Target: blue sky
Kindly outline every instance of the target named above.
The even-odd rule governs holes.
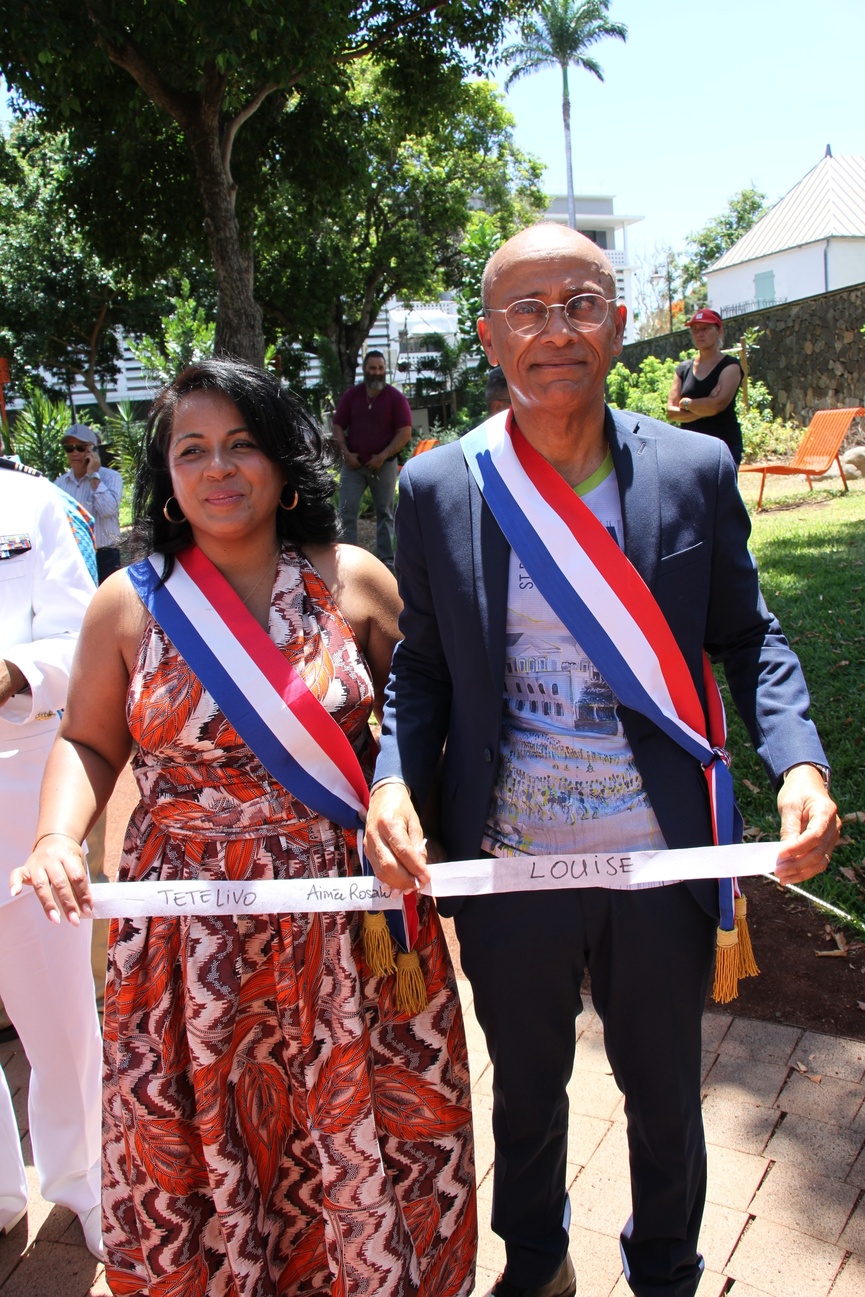
[[[821,159],[829,142],[834,154],[865,154],[862,51],[865,34],[865,0],[717,0],[613,0],[609,18],[629,25],[628,42],[603,40],[592,51],[606,75],[603,83],[584,71],[570,71],[575,192],[613,194],[616,212],[647,218],[628,232],[631,251],[648,253],[656,243],[682,247],[685,237],[724,209],[731,195],[752,184],[776,202]],[[561,116],[561,76],[558,69],[524,78],[506,97],[515,119],[517,144],[546,163],[546,191],[565,193],[564,149]]]
[[[603,41],[592,50],[605,72],[603,84],[585,72],[570,72],[576,192],[613,194],[616,212],[646,217],[628,234],[632,253],[648,255],[657,243],[682,249],[686,236],[724,209],[731,195],[752,183],[776,202],[820,159],[828,142],[836,154],[865,154],[862,53],[865,30],[865,0],[680,0],[613,0],[610,17],[629,26],[628,42]],[[541,158],[547,168],[544,184],[549,193],[565,193],[560,73],[557,69],[525,78],[507,95],[519,146]],[[1,96],[0,118],[7,116]]]

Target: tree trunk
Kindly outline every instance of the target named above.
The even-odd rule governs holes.
[[[562,64],[563,92],[562,109],[565,141],[568,224],[569,228],[576,230],[574,188],[572,166],[572,153],[570,119],[570,106],[567,64]]]
[[[243,248],[235,211],[234,190],[223,163],[220,146],[218,113],[209,113],[203,108],[195,128],[186,134],[194,159],[204,213],[204,226],[210,247],[218,291],[216,327],[214,349],[217,354],[233,356],[259,366],[263,365],[265,348],[261,309],[254,298],[252,250]]]

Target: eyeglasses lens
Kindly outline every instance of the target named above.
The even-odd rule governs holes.
[[[72,445],[66,444],[62,447],[67,455],[74,452],[86,452],[91,448],[86,444],[78,444]]]
[[[555,309],[562,309],[568,326],[573,332],[588,332],[599,328],[607,317],[609,302],[599,294],[588,293],[576,295],[563,304],[559,303],[548,306],[539,300],[527,299],[512,303],[505,312],[506,321],[513,332],[523,336],[534,336],[543,331],[547,324],[550,312]]]

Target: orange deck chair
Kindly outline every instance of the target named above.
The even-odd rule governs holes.
[[[792,460],[787,463],[765,463],[740,465],[740,473],[757,472],[762,473],[757,509],[761,507],[766,478],[767,474],[792,475],[801,474],[807,477],[809,490],[813,490],[811,477],[820,477],[828,471],[833,462],[837,462],[845,492],[849,490],[840,459],[840,448],[853,420],[857,417],[865,414],[865,409],[856,407],[816,412],[807,428]]]
[[[420,440],[412,453],[412,458],[433,448],[441,444],[437,438],[432,437]]]

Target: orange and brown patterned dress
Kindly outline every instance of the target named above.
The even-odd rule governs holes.
[[[397,1297],[461,1297],[474,1285],[476,1225],[467,1053],[455,981],[434,907],[423,902],[418,946],[429,997],[428,1009],[411,1018],[395,1010],[392,979],[373,979],[364,963],[358,914],[153,918],[113,923],[105,1008],[103,1208],[108,1281],[116,1297],[310,1297],[315,1294]],[[119,878],[213,880],[334,876],[357,870],[357,860],[340,827],[311,814],[269,777],[158,626],[148,623],[128,690],[127,717],[138,748],[134,769],[142,797],[128,827]],[[368,754],[369,674],[350,630],[317,573],[296,551],[287,552],[277,573],[268,632],[345,729],[362,758]]]

